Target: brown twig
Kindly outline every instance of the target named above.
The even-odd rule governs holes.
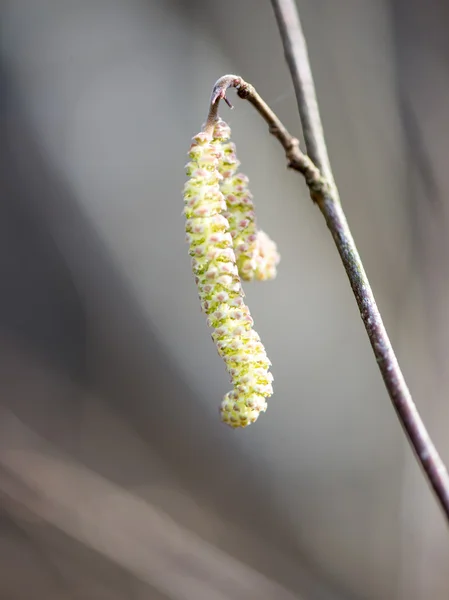
[[[295,0],[271,0],[283,43],[286,60],[289,67],[294,86],[308,154],[323,174],[328,183],[327,189],[323,188],[321,192],[313,196],[321,211],[332,234],[347,274],[381,373],[387,390],[400,422],[404,429],[430,484],[433,488],[447,520],[449,520],[449,478],[446,467],[439,455],[416,408],[400,368],[384,325],[341,205],[333,177],[324,136],[307,48]]]
[[[308,155],[330,184],[334,185],[332,172],[325,141],[314,84],[306,43],[300,23],[297,9],[294,0],[272,0],[272,4],[282,39],[286,61],[289,67],[297,100],[306,147]]]
[[[219,102],[222,98],[230,108],[234,108],[225,94],[230,87],[236,88],[239,97],[246,100],[252,104],[267,123],[270,132],[281,144],[285,151],[289,167],[298,171],[304,175],[309,188],[317,190],[326,184],[320,173],[309,157],[301,152],[298,139],[291,135],[277,116],[256,91],[254,87],[239,76],[230,74],[219,78],[213,88],[208,116],[204,128],[204,132],[212,132],[215,125],[219,118],[218,113]]]
[[[298,16],[294,19],[291,9],[295,2],[288,0],[272,0],[281,23],[280,27],[286,49],[286,55],[293,64],[307,62],[306,66],[295,67],[292,73],[296,88],[301,90],[298,99],[302,119],[307,123],[304,133],[307,147],[314,155],[322,170],[300,149],[298,140],[290,134],[276,115],[259,95],[254,87],[237,75],[226,75],[217,81],[213,89],[205,130],[211,133],[218,118],[218,108],[221,98],[232,108],[225,91],[230,87],[236,88],[239,97],[250,102],[268,124],[270,133],[276,137],[284,148],[289,167],[299,172],[304,176],[312,198],[321,210],[338,250],[347,274],[388,393],[401,423],[448,520],[449,516],[449,475],[425,427],[409,392],[389,339],[338,197],[338,192],[334,182],[325,144],[304,38],[301,31],[295,30],[299,25]]]

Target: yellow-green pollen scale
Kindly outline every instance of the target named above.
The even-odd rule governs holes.
[[[266,411],[266,398],[272,395],[272,376],[269,370],[270,362],[258,335],[253,328],[253,321],[245,304],[229,223],[225,216],[226,202],[220,188],[221,175],[218,170],[218,163],[221,156],[223,137],[220,132],[220,127],[216,127],[212,138],[203,132],[195,136],[189,153],[190,161],[185,169],[189,178],[184,188],[184,194],[187,240],[190,246],[189,253],[192,258],[192,268],[198,288],[202,309],[208,316],[208,323],[214,330],[212,337],[229,373],[234,389],[225,396],[221,404],[220,411],[222,421],[233,427],[244,427],[256,421],[260,413]],[[225,126],[222,131],[226,133]]]
[[[265,281],[276,277],[276,268],[280,258],[275,244],[266,233],[257,229],[253,198],[248,186],[249,181],[247,176],[241,173],[237,173],[240,163],[236,155],[235,145],[228,141],[231,134],[230,128],[222,121],[216,125],[215,129],[226,143],[222,143],[221,147],[222,151],[218,166],[219,171],[223,178],[220,184],[220,188],[225,198],[227,207],[225,215],[229,222],[238,269],[242,279],[249,281],[254,280]]]

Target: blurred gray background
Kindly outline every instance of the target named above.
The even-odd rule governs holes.
[[[387,397],[338,256],[318,210],[310,202],[302,179],[286,169],[284,155],[252,107],[237,99],[233,113],[224,105],[220,113],[231,125],[243,168],[250,177],[260,224],[277,242],[283,258],[275,282],[246,285],[248,303],[273,365],[275,392],[265,416],[247,430],[233,432],[219,423],[217,407],[229,384],[200,310],[184,238],[181,191],[190,140],[203,124],[213,81],[234,71],[253,83],[293,132],[301,132],[294,96],[269,0],[186,1],[152,0],[3,0],[0,5],[0,600],[170,599],[443,600],[449,597],[449,540],[443,518],[414,460]],[[384,318],[416,402],[444,458],[449,461],[448,344],[449,72],[448,4],[442,0],[300,0],[299,5],[308,42],[330,154],[345,209]]]

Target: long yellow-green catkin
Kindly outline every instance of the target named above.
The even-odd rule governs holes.
[[[217,126],[212,136],[202,132],[195,136],[189,153],[190,161],[185,169],[189,178],[184,188],[184,194],[187,240],[190,246],[189,251],[192,258],[192,267],[198,288],[202,309],[208,316],[208,323],[214,330],[212,336],[220,355],[224,360],[233,385],[233,390],[226,394],[220,406],[221,420],[234,428],[244,427],[256,421],[260,413],[266,410],[266,398],[272,395],[272,375],[269,371],[270,363],[259,337],[253,328],[253,321],[245,303],[228,221],[224,214],[226,210],[226,202],[220,188],[221,175],[217,167],[222,154],[222,144],[225,139],[226,127]]]
[[[225,215],[229,221],[234,250],[236,255],[237,265],[241,278],[249,281],[254,279],[263,281],[275,278],[277,265],[280,259],[276,244],[269,237],[266,233],[257,229],[254,208],[253,197],[248,186],[249,181],[247,176],[237,172],[241,162],[237,159],[235,145],[231,142],[227,141],[222,144],[222,153],[219,162],[219,171],[223,178],[220,184],[220,188],[226,200],[227,207]],[[216,125],[216,130],[224,140],[230,140],[230,128],[222,121]]]

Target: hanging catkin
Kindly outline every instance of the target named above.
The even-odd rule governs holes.
[[[185,169],[189,178],[184,187],[184,194],[187,240],[190,246],[189,251],[192,258],[192,267],[199,293],[202,309],[208,316],[208,323],[214,330],[212,336],[220,355],[224,360],[234,388],[224,396],[220,409],[221,419],[232,427],[244,427],[256,421],[260,413],[266,410],[266,398],[272,395],[272,375],[269,371],[270,363],[259,337],[253,328],[253,322],[248,308],[245,304],[229,221],[226,201],[220,187],[223,177],[219,170],[220,161],[224,160],[223,144],[229,139],[229,129],[220,119],[212,134],[203,132],[194,137],[189,154],[190,161]],[[250,256],[242,252],[241,270]]]

